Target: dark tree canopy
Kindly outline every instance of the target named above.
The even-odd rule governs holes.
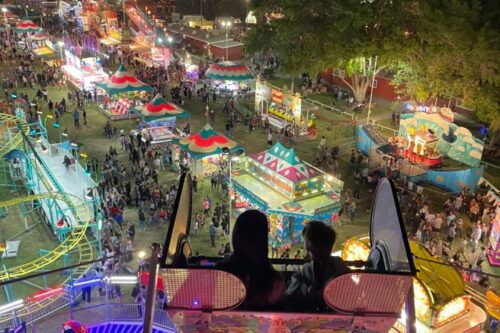
[[[259,25],[246,36],[245,47],[248,52],[261,51],[271,51],[279,57],[282,71],[289,73],[316,72],[330,66],[346,68],[347,73],[365,80],[372,72],[363,73],[363,66],[351,66],[377,57],[379,62],[375,72],[382,69],[391,70],[395,75],[396,83],[406,83],[405,94],[423,101],[430,97],[461,98],[464,104],[474,109],[480,119],[500,129],[499,102],[500,17],[498,0],[301,0],[260,0],[253,2]]]

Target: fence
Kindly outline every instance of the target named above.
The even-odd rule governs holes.
[[[398,135],[398,130],[385,126],[379,124],[375,122],[370,123],[380,132],[386,134],[388,134],[387,137]]]
[[[133,324],[142,324],[144,312],[140,304],[100,304],[75,310],[70,313],[67,313],[67,317],[81,322],[89,326],[107,322],[125,322]],[[164,310],[157,307],[154,310],[153,324],[157,327],[166,329],[175,330],[175,326],[170,319]]]

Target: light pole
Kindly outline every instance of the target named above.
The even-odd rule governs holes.
[[[375,78],[376,71],[377,65],[378,56],[375,56],[375,60],[374,65],[372,69],[373,70],[373,74],[372,78],[370,95],[368,108],[367,115],[367,124],[371,123],[370,122],[370,118],[372,101]]]
[[[245,27],[246,29],[248,25],[247,21],[249,13],[249,4],[251,0],[245,0],[246,4],[246,12],[245,23]]]
[[[226,33],[225,35],[226,39],[225,43],[226,45],[226,52],[225,61],[228,61],[228,31],[232,24],[230,21],[222,21],[221,24],[222,27],[225,27]]]
[[[6,32],[7,40],[9,41],[10,39],[8,26],[6,12],[7,14],[7,9],[6,7],[2,7],[3,17],[4,15],[4,21]]]
[[[228,147],[222,147],[223,155],[227,156],[228,160],[229,177],[228,192],[229,205],[228,208],[229,219],[227,228],[229,235],[230,233],[231,224],[232,210],[232,200],[231,196],[232,186],[232,155]]]
[[[64,58],[63,49],[64,43],[63,41],[59,41],[58,43],[57,41],[57,44],[60,48],[61,55],[61,59],[64,63]]]
[[[169,47],[169,51],[172,51],[173,37],[169,36],[168,35],[167,40]]]

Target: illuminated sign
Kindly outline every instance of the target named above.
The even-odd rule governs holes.
[[[281,104],[283,103],[283,92],[280,91],[276,89],[271,89],[272,101],[276,103]]]

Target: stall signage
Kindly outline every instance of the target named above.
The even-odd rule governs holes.
[[[281,104],[283,103],[283,92],[280,91],[276,89],[271,89],[272,101],[276,103]]]
[[[152,60],[155,62],[163,62],[164,60],[164,56],[162,48],[153,47],[152,50]]]
[[[261,177],[265,179],[268,182],[272,184],[277,186],[279,190],[280,190],[288,195],[292,194],[291,193],[291,185],[286,182],[278,177],[274,174],[265,171],[258,167],[255,170],[256,175]]]

